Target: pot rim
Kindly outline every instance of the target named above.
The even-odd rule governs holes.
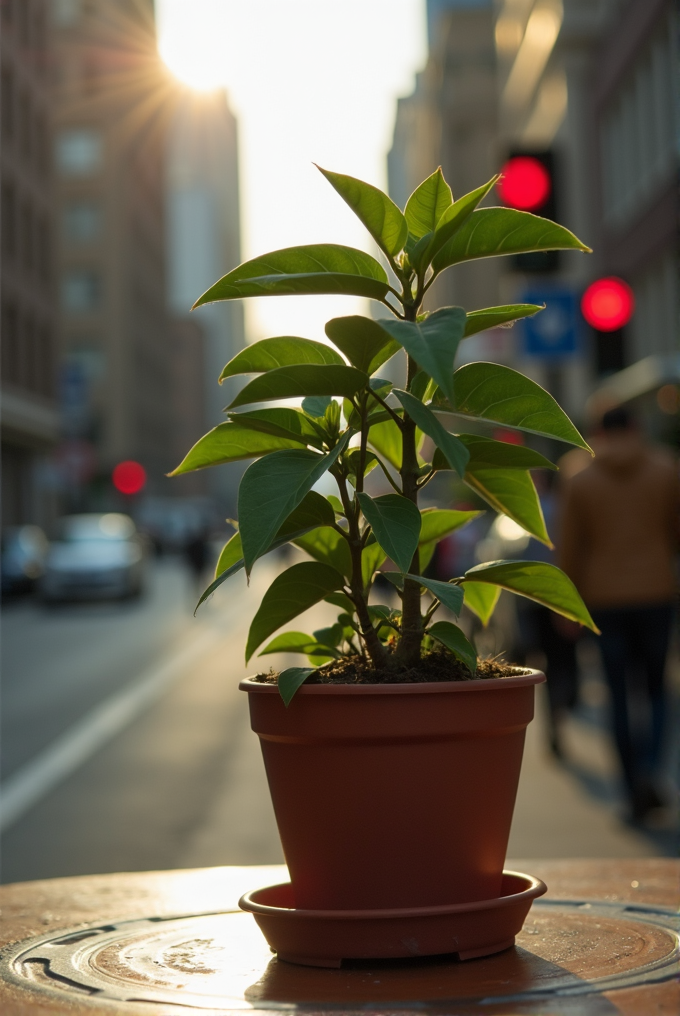
[[[274,886],[260,887],[244,894],[239,901],[239,907],[251,913],[267,917],[280,917],[284,914],[287,918],[308,919],[361,920],[391,920],[465,913],[510,907],[532,900],[547,893],[547,886],[542,880],[534,876],[515,871],[503,870],[503,876],[517,879],[526,886],[520,891],[503,896],[477,901],[427,907],[359,910],[310,910],[273,906],[257,902],[252,897],[265,889],[275,888],[291,883],[279,883]]]
[[[545,682],[546,678],[542,671],[524,667],[529,673],[491,679],[393,684],[303,684],[296,693],[296,697],[303,695],[377,695],[382,696],[391,695],[436,694],[488,691],[511,687],[515,688],[535,685]],[[268,694],[278,694],[278,685],[263,683],[250,676],[240,681],[238,689],[249,693]]]

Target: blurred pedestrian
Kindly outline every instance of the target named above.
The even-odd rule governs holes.
[[[634,821],[641,821],[649,810],[663,804],[656,779],[666,717],[664,673],[677,591],[675,560],[677,547],[679,491],[677,463],[670,453],[645,443],[626,407],[614,408],[603,415],[600,431],[592,441],[596,456],[589,465],[564,482],[558,542],[558,562],[576,584],[602,633],[598,642],[611,695],[613,731]],[[631,698],[636,699],[635,723],[631,723]]]
[[[559,759],[564,756],[562,730],[565,720],[578,703],[578,665],[576,647],[581,634],[579,625],[530,600],[518,602],[518,618],[525,657],[537,650],[543,655],[547,686],[548,739],[550,751]],[[557,508],[556,473],[547,470],[533,474],[548,533],[554,535],[556,526]],[[554,551],[532,538],[521,558],[553,563]]]
[[[205,573],[210,560],[210,548],[208,539],[203,531],[198,531],[189,536],[184,546],[184,557],[193,576],[194,582],[199,593],[203,592]]]

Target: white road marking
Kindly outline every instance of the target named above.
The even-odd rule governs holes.
[[[52,789],[75,771],[104,745],[118,734],[149,706],[191,665],[224,637],[224,633],[212,627],[204,630],[187,645],[173,653],[171,657],[147,669],[137,680],[98,705],[0,785],[0,831],[5,831],[18,820]]]

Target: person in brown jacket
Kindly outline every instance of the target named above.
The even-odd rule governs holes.
[[[575,583],[601,632],[599,643],[605,674],[611,692],[613,729],[634,820],[641,821],[650,809],[663,803],[654,784],[666,719],[664,673],[677,590],[676,565],[679,493],[678,466],[672,454],[644,443],[626,407],[618,407],[604,414],[600,433],[592,441],[596,458],[564,483],[558,537],[558,563]],[[636,718],[635,731],[631,730],[629,694],[633,689],[646,699],[646,715]]]

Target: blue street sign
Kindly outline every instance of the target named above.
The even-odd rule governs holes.
[[[523,302],[535,304],[546,304],[545,309],[533,316],[524,320],[524,352],[530,356],[551,359],[563,358],[575,355],[578,350],[579,312],[576,294],[570,289],[544,289],[525,292],[522,298]]]

